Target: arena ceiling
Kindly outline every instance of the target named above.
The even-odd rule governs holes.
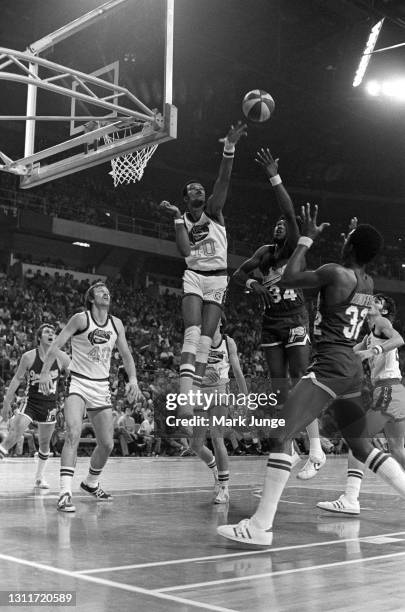
[[[241,116],[240,102],[246,92],[257,87],[269,91],[277,102],[274,116],[265,124],[249,126],[249,138],[241,145],[235,171],[240,177],[257,178],[260,170],[251,162],[256,148],[267,144],[280,156],[284,173],[291,183],[330,190],[374,193],[389,196],[405,195],[405,103],[393,103],[369,97],[362,88],[352,89],[353,77],[371,26],[383,16],[387,17],[377,46],[385,46],[405,42],[405,4],[397,0],[175,0],[175,103],[179,109],[179,132],[177,142],[162,146],[155,162],[213,171],[217,165],[220,148],[217,141],[230,123]],[[160,43],[159,25],[155,33],[140,23],[140,15],[149,24],[162,18],[156,7],[160,0],[132,0],[112,21],[103,23],[72,46],[62,45],[61,56],[48,54],[49,59],[75,65],[88,62],[90,71],[113,59],[121,59],[123,77],[127,86],[139,87],[138,68],[142,70],[142,90],[152,104],[160,96],[156,60]],[[2,17],[0,25],[0,45],[23,50],[31,42],[101,4],[101,0],[2,0]],[[374,77],[391,72],[405,76],[404,47],[372,58],[368,76]],[[24,93],[1,81],[0,111],[24,107]],[[21,126],[1,124],[0,129],[0,149],[21,147]],[[47,126],[48,137],[52,140],[59,128]]]

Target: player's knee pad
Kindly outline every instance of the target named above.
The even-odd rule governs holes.
[[[200,363],[206,363],[208,360],[208,356],[210,348],[211,348],[212,340],[209,336],[201,335],[196,358],[196,361]]]
[[[196,355],[198,349],[201,333],[201,326],[194,325],[186,328],[184,334],[184,339],[183,343],[182,352],[189,353]]]

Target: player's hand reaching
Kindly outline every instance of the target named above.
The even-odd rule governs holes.
[[[233,124],[224,138],[220,139],[220,142],[223,142],[231,146],[236,145],[239,140],[242,136],[247,136],[247,125],[241,121],[238,121],[235,127]]]
[[[357,228],[358,223],[358,219],[357,217],[353,217],[350,221],[347,234],[346,235],[343,231],[341,234],[341,236],[344,242],[346,241],[350,233]]]
[[[325,222],[319,225],[315,224],[317,223],[318,206],[314,205],[313,214],[311,214],[311,206],[308,202],[306,205],[301,207],[301,218],[303,219],[301,233],[302,236],[306,236],[314,240],[320,235],[325,228],[330,226],[330,223]]]
[[[170,204],[170,202],[163,200],[159,205],[159,210],[168,214],[175,218],[181,218],[181,213],[178,207],[174,205]]]
[[[266,308],[271,306],[271,302],[270,295],[267,289],[262,285],[258,282],[253,282],[250,287],[250,291],[258,296],[260,300],[261,304],[263,308]]]
[[[49,395],[51,392],[52,385],[52,381],[50,373],[45,373],[41,372],[38,383],[39,391],[41,393],[45,395]]]
[[[355,351],[356,355],[359,356],[362,361],[375,357],[375,353],[372,348],[371,349],[367,349],[359,350]]]
[[[129,403],[132,404],[132,403],[140,401],[143,397],[143,395],[137,383],[133,382],[129,382],[127,386],[126,397]]]
[[[271,154],[270,150],[267,148],[261,148],[257,153],[254,161],[263,167],[266,173],[269,178],[276,176],[278,173],[278,164],[279,158],[274,159]]]

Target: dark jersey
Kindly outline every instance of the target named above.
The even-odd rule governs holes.
[[[28,403],[28,405],[46,407],[49,411],[56,407],[56,394],[58,381],[61,372],[57,360],[54,361],[51,367],[50,372],[52,383],[51,392],[49,395],[45,395],[39,391],[39,378],[43,366],[43,362],[40,357],[38,349],[36,349],[35,359],[33,364],[29,370],[28,375],[28,386],[26,392]]]
[[[260,270],[263,275],[262,285],[269,291],[271,302],[271,306],[266,309],[264,316],[269,318],[278,317],[283,317],[287,315],[294,315],[305,309],[305,302],[302,289],[283,288],[278,285],[287,264],[287,262],[294,249],[286,243],[281,247],[276,244],[268,245],[268,250],[264,257],[260,266]]]
[[[361,276],[355,271],[357,280],[357,284],[355,288],[349,296],[343,303],[332,305],[326,305],[325,301],[324,290],[320,290],[319,307],[315,323],[317,347],[323,344],[337,344],[346,346],[351,348],[357,343],[360,332],[372,304],[373,294],[373,280],[367,275]]]

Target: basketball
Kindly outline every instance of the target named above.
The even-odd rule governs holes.
[[[275,102],[270,94],[262,90],[257,89],[249,92],[244,96],[242,104],[242,109],[245,116],[248,120],[255,122],[263,122],[269,119],[275,107]]]

